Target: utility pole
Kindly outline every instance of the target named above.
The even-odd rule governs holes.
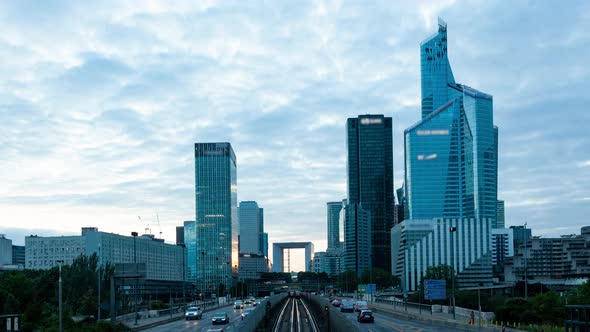
[[[451,273],[452,293],[452,303],[453,319],[456,319],[455,306],[455,276],[454,278],[455,272],[455,265],[454,258],[455,260],[454,239],[454,233],[456,232],[457,228],[458,227],[452,226],[451,226],[449,230],[450,230],[451,248],[451,265],[452,269]]]

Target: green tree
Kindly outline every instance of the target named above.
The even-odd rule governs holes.
[[[340,289],[345,292],[352,292],[356,290],[358,285],[358,280],[357,273],[354,271],[351,270],[343,272],[337,276],[337,282]]]
[[[573,291],[573,295],[567,298],[568,305],[569,304],[577,304],[581,305],[582,304],[590,304],[590,280],[587,281],[579,286]]]
[[[563,300],[555,291],[550,291],[545,293],[540,293],[536,295],[532,298],[532,302],[533,308],[541,320],[539,323],[549,324],[554,325],[561,325],[565,318],[565,304]]]
[[[399,277],[395,276],[388,272],[382,269],[378,268],[372,268],[372,282],[376,284],[377,289],[382,289],[396,286],[400,285],[400,281]],[[366,270],[362,273],[360,282],[364,284],[371,283],[371,270]]]

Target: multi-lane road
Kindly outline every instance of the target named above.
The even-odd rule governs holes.
[[[357,312],[353,313],[341,313],[344,317],[352,322],[360,331],[375,332],[430,332],[453,332],[457,329],[428,325],[420,322],[410,321],[394,318],[378,312],[374,314],[375,318],[375,323],[361,323],[357,322]],[[331,310],[338,310],[336,307]]]
[[[230,306],[222,308],[216,310],[203,313],[202,319],[198,320],[184,320],[184,319],[168,323],[168,324],[157,326],[143,331],[160,332],[192,331],[204,332],[209,329],[218,328],[222,328],[226,331],[238,332],[237,331],[236,327],[241,320],[241,309],[234,309]],[[230,319],[229,324],[219,325],[212,325],[211,318],[217,313],[223,313],[223,311],[227,313]],[[258,310],[263,310],[263,308],[258,308]]]

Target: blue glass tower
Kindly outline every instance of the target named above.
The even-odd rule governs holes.
[[[497,167],[498,129],[493,124],[493,105],[492,96],[455,82],[447,57],[447,24],[439,19],[439,32],[421,44],[422,110],[422,120],[405,131],[405,181],[407,212],[405,219],[440,218],[493,218],[492,227],[495,227],[497,203]]]
[[[185,227],[185,241],[187,248],[187,254],[189,278],[196,284],[197,290],[205,294],[209,294],[219,289],[220,285],[224,286],[225,290],[229,290],[232,280],[232,267],[237,267],[238,261],[238,236],[237,199],[236,158],[230,143],[195,143],[195,192],[196,216],[194,227]]]

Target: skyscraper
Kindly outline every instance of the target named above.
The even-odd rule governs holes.
[[[397,227],[396,234],[404,234],[404,227],[410,229],[409,225],[413,222],[428,220],[432,222],[441,222],[456,230],[450,237],[455,253],[450,255],[452,259],[446,258],[441,262],[450,262],[459,274],[459,280],[471,285],[491,281],[491,228],[496,227],[497,211],[497,175],[498,129],[493,123],[493,97],[462,84],[456,84],[448,59],[447,40],[447,24],[439,18],[438,32],[420,44],[421,64],[422,120],[405,130],[404,136],[405,158],[405,221]],[[421,262],[419,254],[408,257],[408,253],[424,250],[431,244],[426,240],[417,240],[404,246],[400,244],[401,259],[410,259],[403,265],[399,261],[393,265],[411,267],[419,263],[424,267],[437,265],[436,254],[423,256]],[[415,271],[406,269],[406,278],[410,278]]]
[[[262,254],[261,242],[263,230],[262,217],[262,210],[255,201],[242,201],[239,206],[239,210],[240,238],[240,253],[255,254],[259,255]]]
[[[327,202],[327,232],[328,240],[327,249],[340,248],[340,214],[342,207],[342,201],[336,202]]]
[[[371,251],[373,266],[387,271],[391,270],[391,254],[390,229],[394,223],[394,204],[395,206],[393,183],[393,155],[392,118],[381,115],[361,115],[356,118],[348,118],[347,123],[347,145],[348,205],[362,205],[362,209],[370,212],[371,230]]]
[[[348,203],[344,207],[345,220],[344,225],[344,246],[342,251],[341,264],[342,271],[355,271],[360,276],[364,270],[370,269],[371,241],[372,240],[371,233],[371,215],[370,211],[363,209],[362,204],[352,204]]]
[[[435,218],[443,217],[454,218],[493,218],[492,226],[497,216],[497,163],[498,129],[493,124],[493,113],[492,96],[460,84],[456,84],[447,57],[447,25],[440,18],[438,33],[421,43],[422,113],[422,120],[405,130],[405,183],[408,219]]]
[[[195,193],[196,215],[193,232],[185,232],[185,242],[187,250],[189,276],[196,284],[198,290],[205,293],[210,293],[216,291],[223,284],[226,290],[230,289],[232,278],[232,266],[238,266],[238,238],[237,197],[236,158],[230,143],[195,143]],[[187,229],[192,230],[191,224]]]

